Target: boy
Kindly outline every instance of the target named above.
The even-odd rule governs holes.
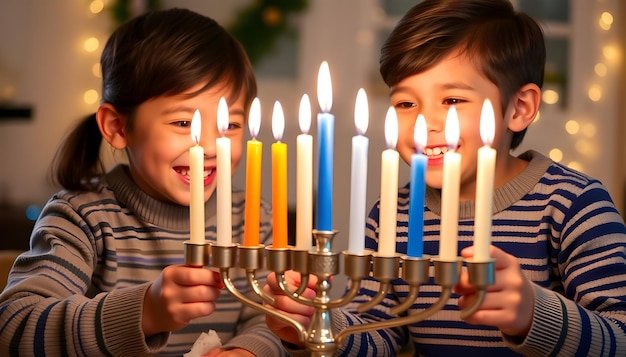
[[[475,290],[467,281],[467,274],[463,273],[452,297],[443,309],[427,320],[408,326],[350,336],[338,352],[344,355],[395,355],[409,333],[417,355],[434,356],[580,355],[585,356],[626,356],[626,229],[605,188],[596,180],[556,163],[532,150],[516,158],[510,154],[519,144],[538,111],[544,71],[545,47],[541,29],[528,15],[515,12],[508,0],[425,0],[409,10],[390,35],[381,51],[380,71],[391,92],[391,103],[398,113],[400,134],[397,150],[407,164],[414,152],[413,127],[418,113],[425,116],[428,128],[428,163],[424,226],[424,254],[437,256],[440,226],[443,153],[448,149],[444,134],[446,114],[452,105],[457,109],[460,123],[460,137],[457,151],[462,155],[459,221],[459,250],[464,259],[472,257],[473,247],[477,149],[483,145],[479,132],[481,107],[485,99],[490,99],[495,109],[496,128],[493,146],[497,151],[491,255],[495,260],[495,283],[490,287],[480,308],[463,321],[458,311],[473,301]],[[370,278],[363,282],[359,294],[350,305],[333,313],[338,331],[347,326],[392,318],[388,311],[407,296],[408,286],[401,279],[396,279],[391,293],[375,308],[363,314],[356,313],[356,307],[373,296],[380,285]],[[396,252],[404,255],[407,250],[407,221],[409,189],[408,184],[399,190]],[[440,289],[432,280],[421,288],[420,294],[410,310],[421,310],[431,305],[439,295]],[[379,207],[376,203],[367,220],[366,248],[377,251]],[[283,296],[278,296],[278,306],[305,322],[312,310],[291,303]],[[268,325],[284,342],[301,346],[289,329],[273,320]],[[268,278],[268,291],[280,295],[273,276]]]

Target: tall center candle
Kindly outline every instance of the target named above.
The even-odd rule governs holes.
[[[363,253],[364,248],[366,206],[367,168],[367,162],[369,139],[364,135],[367,130],[369,118],[369,113],[366,91],[362,87],[357,93],[355,105],[355,117],[354,117],[357,134],[352,139],[351,183],[350,206],[350,216],[348,253],[357,255]]]
[[[460,177],[460,170],[461,158],[460,154],[455,151],[458,144],[459,134],[459,126],[457,113],[455,107],[451,106],[446,119],[445,130],[445,134],[448,150],[444,155],[444,161],[441,212],[441,222],[439,252],[439,259],[443,261],[455,261],[458,256],[457,250],[458,246],[458,229],[459,207]]]
[[[272,119],[272,130],[276,142],[272,144],[271,150],[272,154],[272,200],[273,222],[273,242],[272,246],[275,248],[287,248],[288,242],[288,212],[287,189],[287,145],[281,142],[284,130],[284,115],[280,102],[276,101],[274,105]]]
[[[313,164],[312,160],[312,137],[308,132],[310,128],[311,120],[311,107],[308,94],[304,94],[301,99],[299,109],[299,122],[301,133],[297,137],[296,188],[296,249],[308,251],[312,245],[312,221],[313,217],[312,206],[312,197],[313,193],[312,188]]]
[[[244,246],[249,247],[258,246],[260,241],[260,218],[262,163],[262,142],[256,139],[260,129],[261,118],[260,109],[260,102],[258,98],[254,98],[250,108],[248,123],[251,139],[247,143],[246,166],[246,192],[244,236]]]
[[[416,149],[416,153],[411,156],[411,171],[409,209],[408,236],[408,242],[407,255],[410,257],[421,258],[423,254],[423,228],[424,210],[425,188],[425,179],[428,159],[424,152],[427,142],[427,128],[425,119],[423,115],[419,114],[414,127],[414,141]]]
[[[232,200],[231,177],[231,141],[229,137],[224,136],[228,129],[229,123],[229,116],[228,107],[225,98],[221,97],[218,104],[217,123],[219,132],[223,136],[216,139],[217,179],[217,246],[228,246],[232,245]]]
[[[494,179],[496,155],[496,150],[491,147],[495,133],[495,121],[493,108],[489,99],[485,99],[483,106],[480,121],[480,132],[484,145],[478,151],[476,196],[475,207],[474,261],[481,262],[487,262],[490,258],[489,246],[491,242],[492,204],[494,185]]]
[[[399,155],[395,148],[397,143],[398,133],[398,122],[397,115],[393,107],[389,107],[385,121],[385,135],[388,149],[382,151],[381,166],[381,185],[380,198],[379,221],[379,238],[378,255],[384,257],[393,257],[396,251],[397,200],[398,186],[399,159]]]
[[[332,218],[333,214],[332,210],[333,182],[334,132],[334,116],[330,112],[332,105],[332,87],[330,73],[328,64],[325,60],[319,68],[317,87],[318,101],[322,112],[318,114],[318,158],[319,162],[318,169],[317,214],[317,229],[321,231],[332,231],[333,227]]]
[[[189,150],[190,160],[189,168],[190,190],[190,242],[194,244],[203,244],[205,240],[204,185],[204,151],[203,147],[199,145],[201,130],[201,118],[199,110],[196,110],[193,115],[191,125],[191,137],[194,144]]]

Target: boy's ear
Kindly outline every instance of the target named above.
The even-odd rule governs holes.
[[[116,149],[124,149],[127,144],[125,122],[125,120],[111,104],[105,103],[99,106],[96,116],[96,119],[100,130],[104,138],[110,145]]]
[[[519,132],[527,128],[534,120],[538,112],[541,99],[541,89],[535,84],[530,83],[521,87],[512,99],[512,114],[508,124],[509,129],[514,132]]]

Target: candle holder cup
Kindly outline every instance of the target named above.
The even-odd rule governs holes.
[[[479,262],[460,258],[450,261],[441,260],[437,257],[412,258],[405,255],[381,256],[374,252],[366,251],[362,254],[336,253],[332,251],[332,241],[337,232],[312,230],[316,245],[311,251],[260,246],[246,247],[237,245],[217,246],[206,242],[202,244],[185,243],[185,263],[192,266],[211,266],[219,269],[225,288],[239,301],[268,315],[286,322],[296,330],[300,340],[311,354],[317,357],[330,356],[343,345],[347,337],[353,334],[416,323],[429,317],[444,307],[452,294],[452,287],[458,283],[463,264],[467,266],[469,282],[477,288],[476,298],[469,307],[461,311],[461,318],[469,316],[477,310],[484,298],[488,286],[494,283],[495,276],[494,261]],[[434,267],[434,281],[442,290],[439,300],[420,312],[371,323],[349,326],[339,332],[332,323],[332,310],[348,304],[358,293],[362,280],[371,277],[380,283],[378,292],[371,300],[360,305],[356,310],[363,312],[374,308],[392,290],[391,281],[400,278],[410,285],[408,295],[400,304],[389,310],[392,315],[402,314],[413,305],[419,294],[419,287],[428,281],[431,262]],[[308,327],[303,325],[272,307],[274,299],[263,291],[255,277],[257,271],[265,267],[276,274],[278,285],[285,295],[297,302],[315,308]],[[349,279],[348,290],[341,298],[333,299],[329,295],[333,276],[339,274],[340,254],[344,261],[344,273]],[[231,268],[245,269],[248,284],[259,299],[252,299],[239,292],[232,282],[229,273]],[[301,283],[294,291],[288,286],[285,274],[290,269],[300,274]],[[301,295],[308,284],[310,274],[317,277],[315,298],[308,298]]]

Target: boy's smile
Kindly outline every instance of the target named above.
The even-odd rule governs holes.
[[[508,176],[513,173],[501,169],[515,165],[513,175],[519,173],[518,160],[509,155],[510,147],[511,131],[506,129],[513,112],[507,108],[507,118],[503,118],[500,110],[502,106],[498,87],[485,76],[467,56],[453,52],[425,71],[407,77],[391,88],[391,105],[395,107],[398,115],[400,134],[398,145],[398,151],[405,162],[410,163],[410,156],[416,152],[413,135],[414,125],[418,114],[423,114],[427,124],[428,137],[425,152],[429,159],[426,180],[427,185],[434,188],[441,188],[443,171],[443,154],[449,150],[445,135],[446,117],[451,106],[455,107],[458,114],[460,134],[456,151],[462,155],[461,172],[461,199],[474,199],[476,174],[477,150],[484,145],[480,136],[480,118],[482,105],[485,99],[490,99],[495,109],[496,133],[492,146],[498,151],[498,164],[501,170],[496,169],[496,185],[503,180],[504,175]]]

